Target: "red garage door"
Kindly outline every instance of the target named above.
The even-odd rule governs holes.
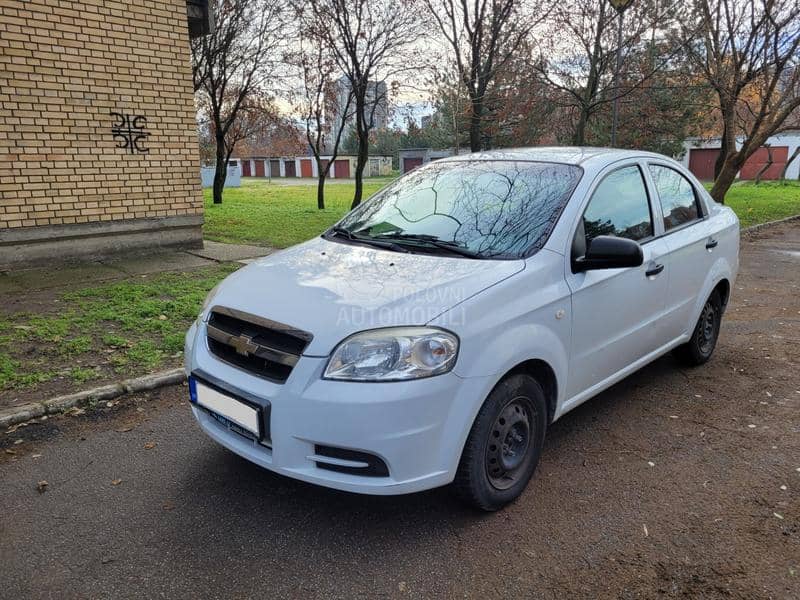
[[[265,176],[265,172],[264,161],[262,160],[255,160],[255,176],[258,177],[263,177]]]
[[[300,161],[301,173],[301,177],[312,177],[312,163],[310,159],[301,159]]]
[[[349,159],[339,159],[334,162],[335,176],[337,178],[350,178],[350,163]]]
[[[754,179],[758,173],[768,161],[768,151],[766,147],[761,147],[746,161],[740,172],[740,178],[748,180]],[[788,159],[788,146],[772,146],[772,153],[773,163],[762,176],[763,180],[778,179],[782,170]]]
[[[242,176],[247,177],[251,176],[251,167],[250,160],[246,159],[242,161]]]
[[[689,159],[689,169],[698,179],[711,182],[714,178],[714,167],[721,149],[715,148],[708,149],[691,149]]]
[[[403,158],[403,174],[419,167],[423,164],[423,160],[420,156],[420,158]]]

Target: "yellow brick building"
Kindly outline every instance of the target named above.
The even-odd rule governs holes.
[[[49,260],[104,254],[128,249],[201,245],[202,203],[190,57],[190,29],[196,33],[208,24],[195,18],[205,3],[194,0],[144,0],[137,2],[98,0],[0,0],[0,269]]]

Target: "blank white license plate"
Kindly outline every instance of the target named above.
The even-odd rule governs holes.
[[[260,433],[259,426],[259,414],[258,410],[199,382],[196,382],[197,404],[225,418],[258,437]]]

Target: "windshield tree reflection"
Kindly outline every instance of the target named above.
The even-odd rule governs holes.
[[[435,239],[454,243],[485,258],[517,258],[543,243],[580,178],[582,171],[578,166],[552,163],[512,161],[452,161],[433,164],[413,172],[378,194],[345,217],[338,225],[354,234],[377,239],[383,237],[396,240],[410,237]]]

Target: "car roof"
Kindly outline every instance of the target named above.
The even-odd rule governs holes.
[[[439,160],[435,162],[446,162],[482,160],[535,161],[559,163],[577,165],[583,165],[587,163],[608,164],[622,159],[638,157],[647,157],[663,159],[668,157],[658,154],[644,151],[597,147],[565,147],[554,146],[550,147],[533,147],[493,150],[453,156]]]

